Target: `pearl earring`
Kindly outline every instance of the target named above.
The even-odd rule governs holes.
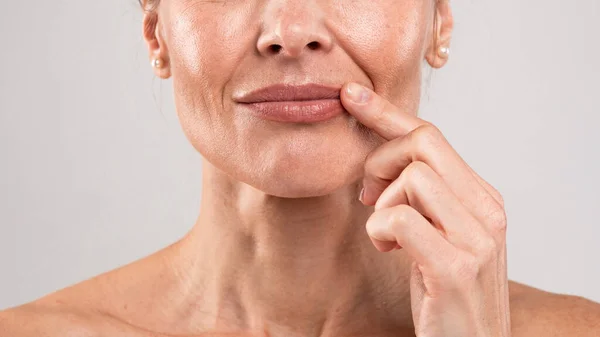
[[[156,58],[152,60],[152,66],[155,68],[162,68],[163,64],[163,62],[161,58]]]
[[[440,47],[439,50],[440,54],[444,56],[448,56],[450,52],[450,49],[447,47]]]

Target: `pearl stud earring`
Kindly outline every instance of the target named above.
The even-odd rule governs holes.
[[[163,64],[163,62],[161,58],[156,58],[152,60],[152,66],[155,68],[162,68]]]
[[[440,54],[444,56],[448,56],[450,52],[450,49],[447,47],[440,47],[439,50]]]

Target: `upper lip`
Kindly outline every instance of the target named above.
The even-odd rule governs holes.
[[[241,103],[248,103],[294,101],[304,101],[328,99],[339,99],[341,87],[335,87],[318,84],[311,83],[301,85],[277,84],[265,87],[242,94],[238,95],[234,98],[235,101]]]

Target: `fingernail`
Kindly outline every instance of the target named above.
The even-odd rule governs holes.
[[[359,199],[359,201],[363,202],[364,192],[364,188],[362,188],[360,192]]]
[[[346,87],[346,91],[350,99],[356,103],[364,103],[368,100],[369,96],[369,92],[362,86],[356,83],[351,83]]]

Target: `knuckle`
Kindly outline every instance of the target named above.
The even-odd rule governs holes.
[[[495,234],[502,234],[506,232],[507,226],[507,219],[505,209],[499,205],[495,205],[492,209],[488,214],[486,218],[488,224],[488,228]]]
[[[365,227],[368,235],[373,238],[378,239],[382,239],[387,236],[388,229],[387,217],[382,217],[380,213],[376,212],[368,219]]]
[[[439,149],[443,145],[446,140],[441,131],[434,125],[428,122],[425,124],[420,126],[413,131],[413,133],[416,149],[423,152],[429,150]]]
[[[367,220],[366,227],[367,234],[372,238],[381,239],[393,237],[397,237],[399,233],[403,231],[403,229],[410,220],[410,215],[407,211],[407,205],[399,205],[397,206],[377,211]]]
[[[401,175],[404,175],[405,179],[414,180],[422,179],[425,175],[425,173],[428,168],[427,164],[423,162],[419,161],[414,161],[407,165],[406,167],[403,171]]]
[[[397,233],[402,230],[405,225],[410,222],[410,215],[407,210],[408,205],[399,205],[395,207],[390,209],[387,215],[386,223],[389,229],[393,233]]]
[[[407,190],[416,190],[420,188],[424,185],[427,181],[428,174],[431,169],[427,164],[421,161],[413,161],[403,170],[400,176],[401,182],[402,180],[402,185],[406,186]]]
[[[372,237],[377,238],[378,232],[379,232],[378,227],[375,220],[373,218],[369,218],[371,219],[368,219],[365,226],[368,236]]]

